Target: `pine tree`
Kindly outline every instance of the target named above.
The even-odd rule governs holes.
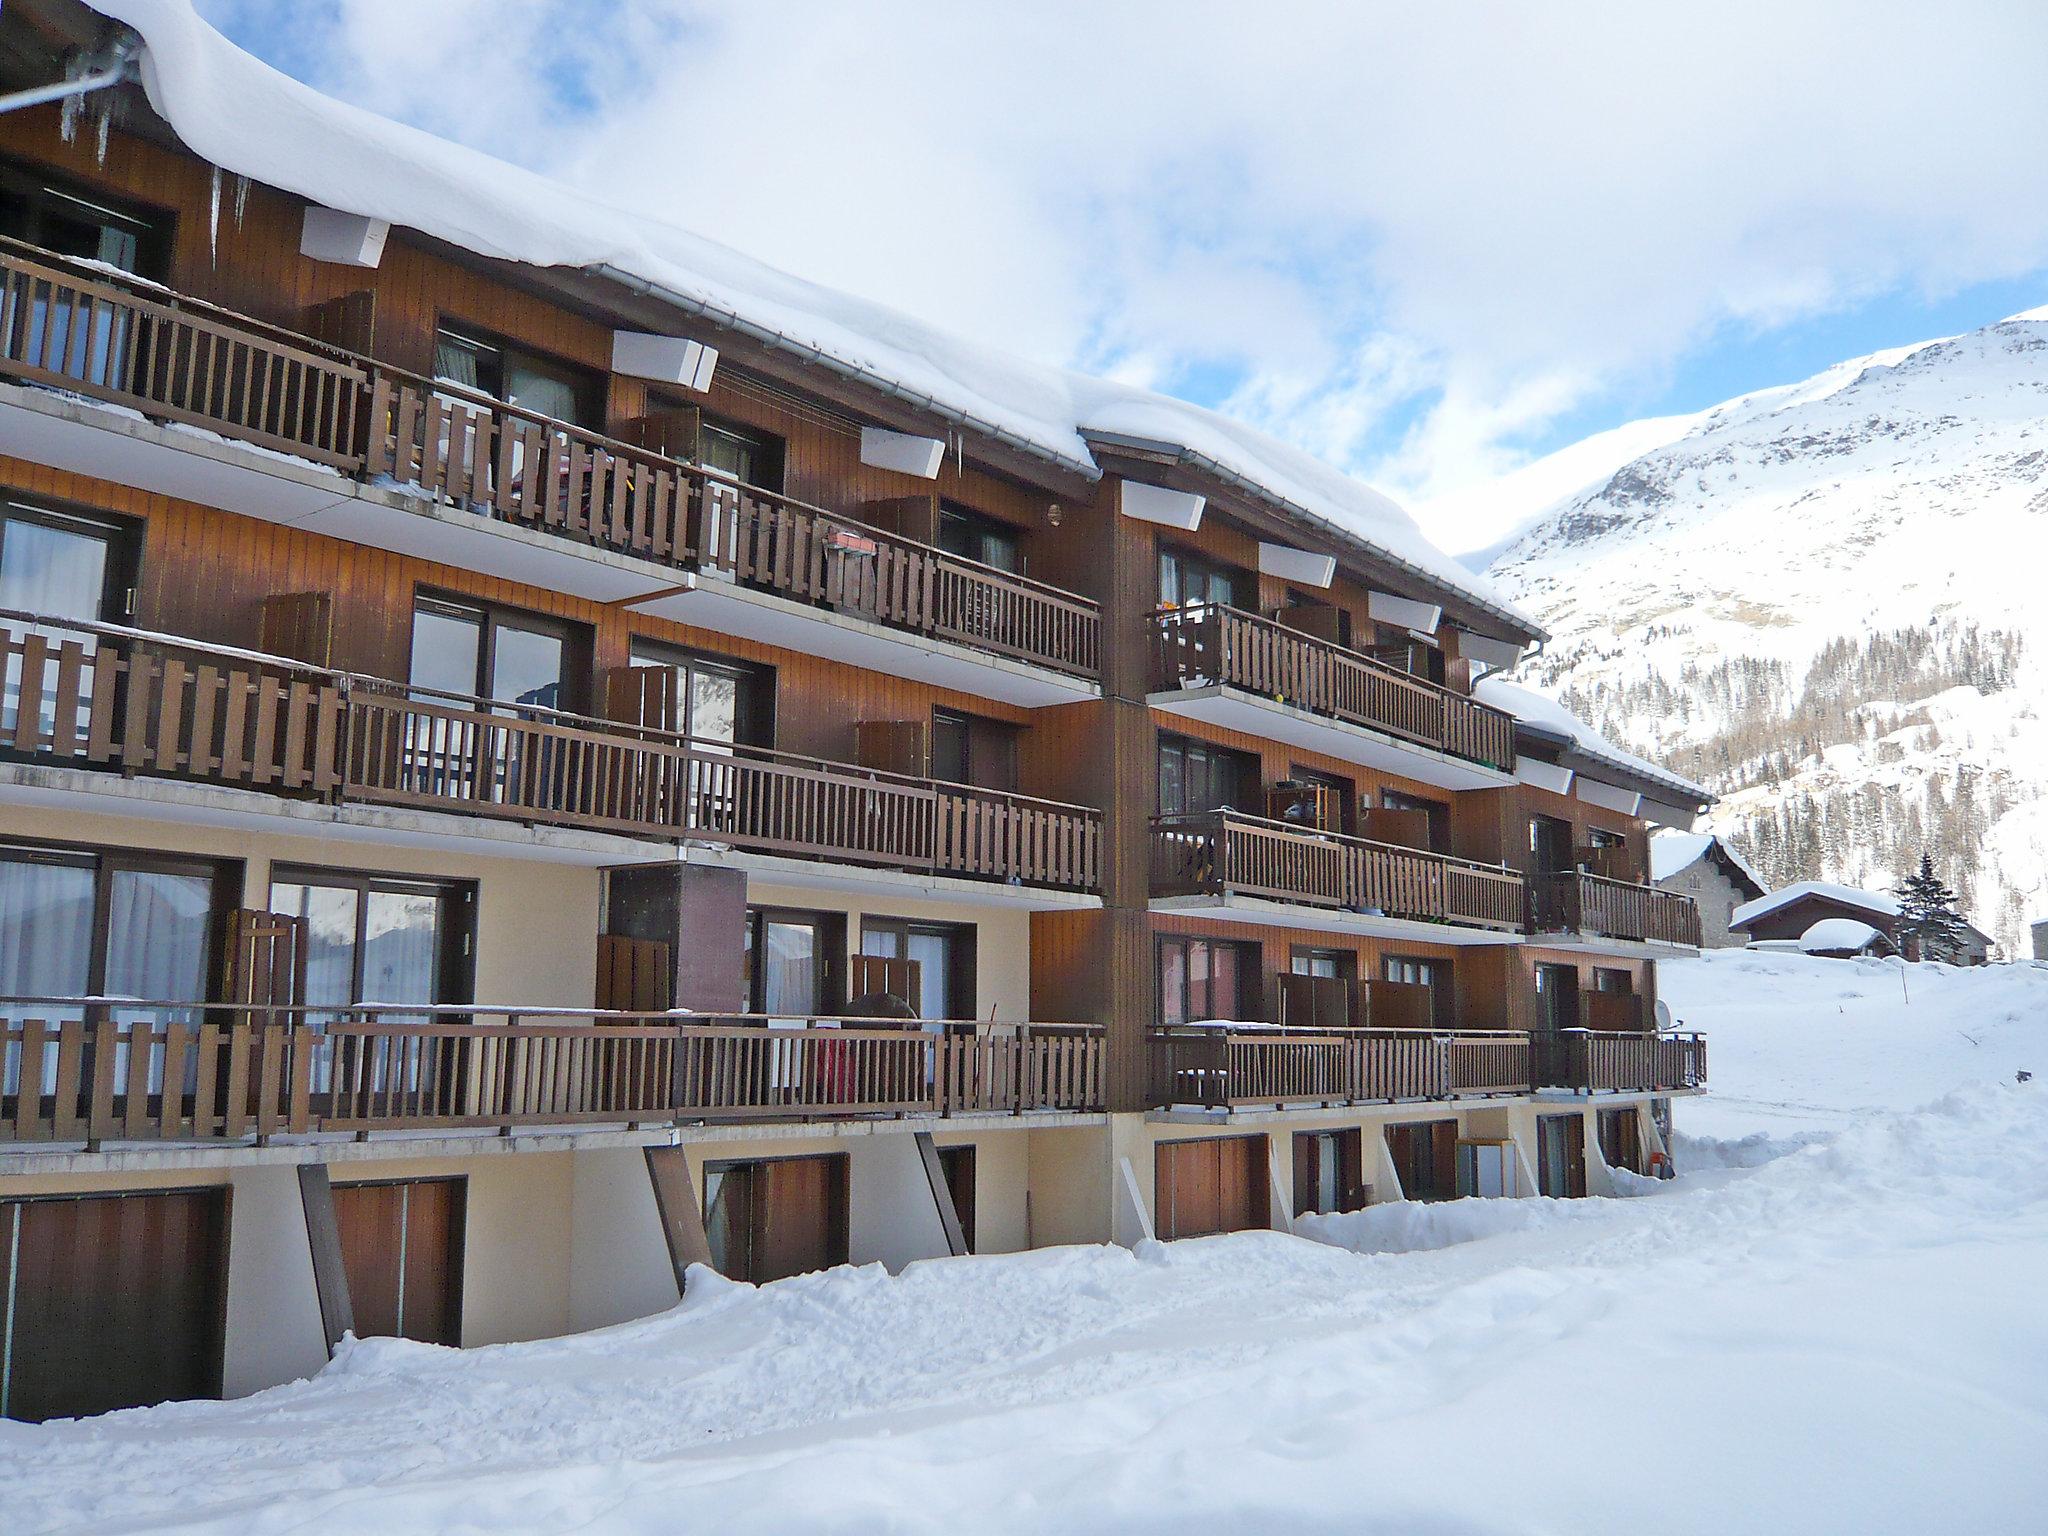
[[[1893,889],[1901,907],[1899,934],[1902,945],[1910,937],[1918,940],[1921,958],[1956,961],[1961,955],[1965,936],[1963,919],[1957,908],[1954,892],[1937,877],[1930,855],[1923,851],[1918,871],[1902,879]]]

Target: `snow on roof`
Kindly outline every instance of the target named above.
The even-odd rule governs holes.
[[[1486,676],[1474,684],[1473,697],[1508,713],[1524,724],[1561,740],[1586,757],[1608,765],[1619,771],[1700,802],[1713,798],[1705,788],[1659,767],[1609,741],[1554,700],[1496,676]]]
[[[1430,544],[1408,514],[1386,497],[1312,456],[1213,412],[1141,389],[1030,362],[957,338],[899,311],[797,278],[700,235],[318,93],[239,49],[197,16],[188,0],[87,0],[93,8],[132,27],[147,43],[140,70],[150,102],[189,148],[216,166],[333,208],[407,227],[485,256],[538,266],[585,269],[641,286],[674,306],[802,354],[970,428],[1093,476],[1100,473],[1084,432],[1142,437],[1178,446],[1371,544],[1385,555],[1535,635],[1543,631],[1492,584]]]
[[[1806,953],[1833,951],[1859,952],[1882,936],[1876,928],[1853,919],[1837,917],[1817,921],[1804,932],[1799,941],[1799,948]]]
[[[1734,909],[1730,919],[1733,925],[1745,924],[1809,896],[1822,898],[1865,910],[1886,918],[1897,916],[1900,910],[1898,902],[1891,896],[1825,882],[1808,881],[1796,883]]]
[[[1665,830],[1653,834],[1650,840],[1651,877],[1654,882],[1678,875],[1715,847],[1760,891],[1768,893],[1769,885],[1726,841],[1711,833],[1690,833]]]

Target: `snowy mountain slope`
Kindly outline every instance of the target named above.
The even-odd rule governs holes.
[[[1886,886],[1927,845],[1978,921],[2015,952],[2028,916],[2048,915],[2048,737],[2042,709],[2048,641],[2048,308],[1957,336],[1852,359],[1801,383],[1750,394],[1697,416],[1679,433],[1549,507],[1491,563],[1491,571],[1555,636],[1525,670],[1620,739],[1724,795],[1711,820],[1778,881],[1815,877]]]

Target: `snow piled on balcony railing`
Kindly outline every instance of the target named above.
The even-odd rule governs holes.
[[[193,151],[221,168],[336,209],[418,230],[482,255],[540,266],[616,268],[689,302],[773,332],[845,369],[1084,472],[1096,469],[1084,430],[1166,441],[1194,452],[1535,631],[1496,587],[1438,550],[1393,501],[1312,456],[1219,414],[1136,388],[1032,363],[968,342],[893,309],[802,280],[712,240],[321,94],[237,48],[195,14],[187,0],[90,0],[94,8],[133,27],[147,42],[141,73],[152,103]]]

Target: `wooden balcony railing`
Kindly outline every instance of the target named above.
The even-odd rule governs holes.
[[[691,738],[529,706],[407,689],[390,682],[103,625],[66,623],[0,610],[0,748],[30,761],[164,776],[349,802],[397,805],[677,841],[687,840],[986,880],[1088,890],[1101,882],[1101,817],[1092,809]]]
[[[1703,939],[1698,907],[1691,897],[1647,885],[1625,882],[1580,871],[1539,877],[1533,884],[1531,894],[1531,931],[1587,934],[1624,940],[1698,947]]]
[[[87,999],[0,998],[0,1141],[225,1140],[322,1133],[620,1123],[1099,1110],[1103,1103],[1102,1031],[1097,1026],[654,1015],[477,1007],[321,1009]]]
[[[1478,1096],[1528,1093],[1533,1085],[1534,1060],[1531,1037],[1520,1030],[1457,1034],[1450,1038],[1450,1087],[1455,1094]]]
[[[179,299],[165,290],[117,284],[66,266],[61,259],[8,240],[0,243],[0,376],[51,386],[343,469],[360,469],[365,372],[361,364],[253,320]]]
[[[1225,1109],[1375,1102],[1444,1098],[1450,1092],[1449,1037],[1429,1031],[1350,1029],[1324,1032],[1221,1024],[1172,1026],[1151,1033],[1152,1100],[1157,1105]]]
[[[1658,1033],[1647,1031],[1616,1032],[1569,1028],[1537,1040],[1537,1086],[1584,1092],[1664,1092],[1703,1088],[1706,1084],[1706,1040],[1699,1034]]]
[[[1154,818],[1152,846],[1153,892],[1158,895],[1241,894],[1417,920],[1441,922],[1507,931],[1521,927],[1524,902],[1522,877],[1513,870],[1402,847],[1302,828],[1230,811]]]
[[[1508,772],[1515,763],[1513,717],[1469,697],[1376,660],[1249,613],[1214,603],[1160,612],[1154,619],[1154,687],[1173,690],[1219,683],[1289,704],[1306,711],[1361,726]]]
[[[747,584],[886,624],[1090,678],[1099,675],[1099,606],[1084,598],[464,388],[407,373],[240,314],[17,242],[0,242],[0,377],[49,386],[193,426],[584,543],[681,568],[715,568]]]

